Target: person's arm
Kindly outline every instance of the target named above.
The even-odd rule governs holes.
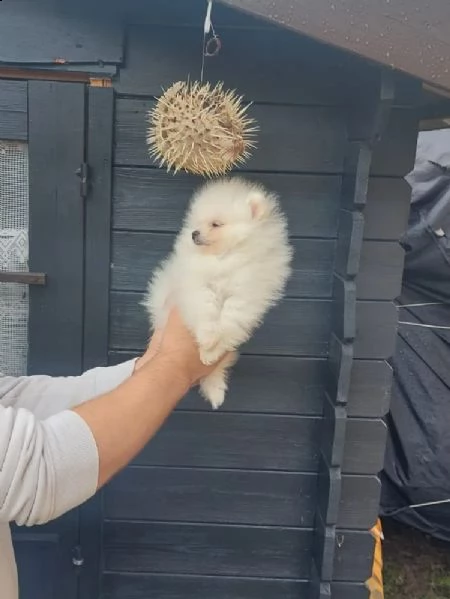
[[[12,521],[28,525],[47,522],[85,501],[101,486],[132,459],[145,445],[158,429],[190,386],[211,370],[200,363],[196,344],[176,314],[171,316],[158,353],[152,360],[143,363],[138,371],[115,390],[87,402],[71,410],[66,410],[40,422],[29,411],[0,406],[0,521]]]
[[[54,377],[42,375],[16,377],[6,376],[0,376],[0,405],[4,407],[21,408],[31,411],[37,419],[45,419],[64,410],[72,408],[115,388],[132,375],[134,370],[138,370],[155,356],[161,340],[161,333],[157,332],[153,336],[150,344],[143,356],[134,360],[130,360],[115,366],[99,367],[87,371],[80,376]]]
[[[99,488],[106,483],[111,477],[133,459],[160,427],[179,401],[190,388],[189,376],[168,356],[163,353],[112,392],[73,409],[89,427],[96,442],[99,456],[98,483]]]
[[[16,377],[4,376],[0,377],[0,404],[4,407],[19,409],[21,408],[30,411],[39,419],[45,419],[64,410],[72,408],[86,401],[111,390],[115,388],[132,375],[135,365],[135,361],[131,360],[115,366],[91,369],[80,376],[62,377],[54,377],[42,375]]]

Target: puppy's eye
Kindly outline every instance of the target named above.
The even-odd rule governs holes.
[[[222,223],[218,222],[219,221],[215,221],[211,223],[211,225],[213,228],[217,228],[222,226]]]

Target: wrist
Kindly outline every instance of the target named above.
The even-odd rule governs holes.
[[[165,354],[158,354],[149,362],[141,363],[140,372],[146,372],[152,378],[156,376],[160,377],[169,382],[172,389],[183,395],[187,393],[191,387],[193,383],[187,364],[177,356],[173,354],[163,353]]]

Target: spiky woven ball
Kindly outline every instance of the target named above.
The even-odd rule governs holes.
[[[152,157],[159,161],[160,165],[176,172],[182,170],[195,174],[206,176],[220,175],[226,173],[235,165],[243,163],[250,155],[250,150],[255,147],[254,134],[257,129],[255,121],[247,116],[248,105],[242,105],[242,98],[233,91],[224,91],[222,83],[215,85],[185,82],[177,82],[164,92],[149,115],[149,127],[147,139]]]

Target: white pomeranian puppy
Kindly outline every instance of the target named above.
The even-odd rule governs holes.
[[[195,193],[172,253],[154,274],[144,301],[154,329],[163,327],[172,307],[176,306],[182,318],[199,345],[200,357],[204,364],[212,364],[222,358],[213,372],[200,382],[200,388],[204,397],[217,409],[223,402],[227,387],[227,372],[237,359],[236,349],[249,339],[269,308],[281,298],[289,275],[292,250],[289,244],[286,220],[280,209],[277,197],[259,185],[237,178],[209,182]]]

